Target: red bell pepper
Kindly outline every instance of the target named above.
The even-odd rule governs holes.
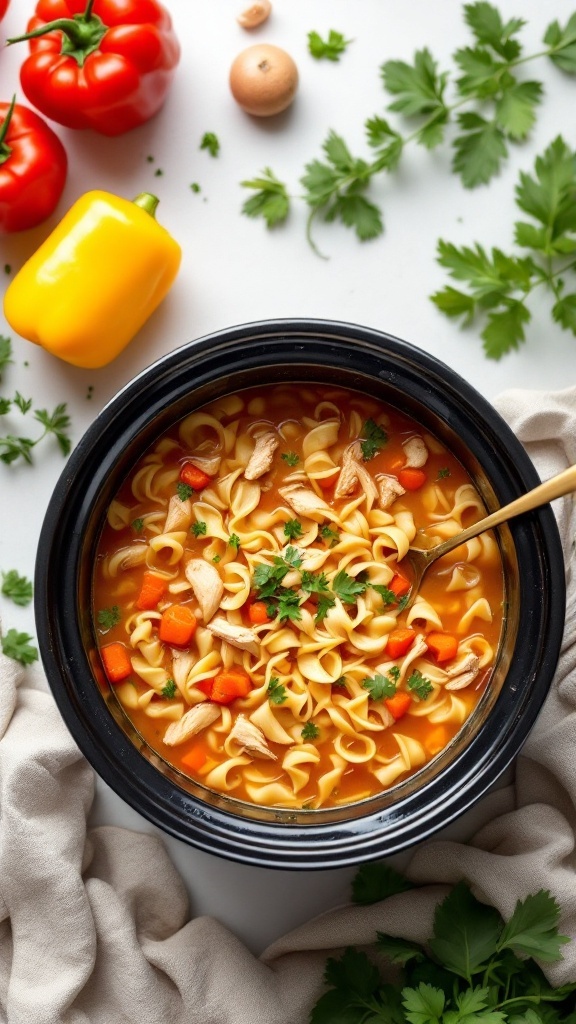
[[[0,0],[0,20],[3,20],[2,19],[6,13],[7,9],[9,5],[9,0]]]
[[[14,98],[11,104],[0,102],[0,232],[9,233],[29,229],[44,221],[55,210],[65,185],[67,171],[67,156],[63,145],[52,129],[35,113],[26,107],[16,104]]]
[[[23,63],[20,74],[22,87],[30,102],[49,118],[69,128],[82,129],[89,128],[108,136],[119,135],[145,122],[158,112],[166,98],[181,53],[168,11],[156,0],[87,0],[42,0],[38,0],[35,16],[29,21],[27,33],[7,42],[29,41],[30,55]]]

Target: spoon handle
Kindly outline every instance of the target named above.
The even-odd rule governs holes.
[[[461,544],[485,531],[497,526],[515,516],[534,509],[568,493],[576,490],[576,464],[537,486],[525,494],[499,509],[463,531],[453,538],[450,538],[436,549],[443,548],[443,554],[448,553],[452,548]]]

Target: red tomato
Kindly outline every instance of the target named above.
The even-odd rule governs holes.
[[[44,34],[29,40],[30,55],[23,63],[20,76],[23,90],[30,102],[49,118],[69,128],[82,129],[89,128],[108,136],[119,135],[145,122],[158,112],[166,98],[180,54],[180,50],[168,11],[156,0],[38,0],[35,16],[29,21],[27,34],[12,42],[28,38],[30,33],[40,30]],[[61,52],[65,39],[73,52]],[[50,31],[50,25],[57,20],[58,29]]]
[[[6,13],[7,9],[9,5],[9,0],[0,0],[0,20],[3,18]]]
[[[63,191],[67,172],[67,156],[62,143],[50,127],[35,113],[25,106],[0,103],[0,232],[7,233],[29,229],[44,221],[54,210]]]

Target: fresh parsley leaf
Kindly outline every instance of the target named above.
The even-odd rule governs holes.
[[[396,693],[396,684],[381,674],[376,673],[373,678],[367,677],[362,682],[362,687],[369,690],[371,698],[377,701],[391,697]]]
[[[430,948],[441,964],[470,983],[472,976],[480,971],[497,951],[503,927],[503,921],[496,909],[481,903],[475,899],[465,883],[460,882],[436,909],[434,920],[434,936],[429,942]]]
[[[524,82],[518,82],[506,89],[496,104],[495,113],[496,125],[510,138],[517,141],[525,139],[536,121],[536,107],[541,102],[543,91],[542,84],[534,80]]]
[[[388,674],[394,682],[397,684],[401,674],[400,669],[397,665],[393,665],[388,670]]]
[[[3,595],[9,598],[16,604],[20,606],[26,606],[31,602],[33,595],[33,584],[26,577],[20,576],[16,570],[10,570],[6,573],[2,572],[2,586],[1,591]]]
[[[177,687],[173,679],[168,679],[161,691],[162,695],[168,699],[172,699],[176,695],[177,691]]]
[[[387,121],[379,116],[375,116],[366,120],[365,125],[368,144],[377,151],[377,159],[374,166],[374,171],[385,169],[389,171],[395,170],[400,161],[403,152],[404,142],[401,135],[392,128]]]
[[[394,592],[384,585],[370,584],[371,589],[377,592],[381,596],[385,606],[397,603],[398,597]]]
[[[304,725],[301,735],[303,740],[315,740],[319,736],[320,732],[319,727],[314,724],[310,719]]]
[[[422,673],[418,670],[414,670],[411,674],[407,681],[407,689],[416,695],[420,701],[425,700],[433,691],[433,686],[430,680],[422,675]]]
[[[16,392],[13,401],[15,405],[19,408],[22,414],[26,414],[30,409],[32,405],[32,399],[24,399],[22,395],[17,391]]]
[[[207,530],[207,526],[206,522],[202,521],[198,521],[193,523],[190,529],[194,536],[197,537],[206,535]]]
[[[413,884],[395,869],[388,864],[380,862],[374,862],[361,865],[354,877],[352,884],[352,896],[353,902],[363,905],[367,905],[379,902],[391,896],[414,888]]]
[[[333,528],[329,525],[323,525],[320,531],[321,537],[326,541],[330,541],[330,547],[333,547],[339,540],[339,535],[337,530]]]
[[[13,402],[10,399],[0,398],[0,415],[6,415],[9,411]]]
[[[276,705],[281,705],[287,698],[286,687],[280,684],[278,677],[271,677],[267,689],[268,698],[270,702]]]
[[[270,168],[265,168],[261,173],[261,177],[242,181],[241,186],[252,190],[256,193],[244,202],[242,212],[248,216],[254,218],[262,217],[266,221],[267,227],[271,228],[285,221],[288,215],[290,206],[290,199],[285,185],[277,179]]]
[[[320,624],[323,622],[331,608],[335,606],[335,599],[331,594],[322,592],[319,595],[317,605],[315,619],[315,624]]]
[[[389,61],[382,65],[381,71],[384,87],[390,94],[399,97],[388,106],[390,110],[400,112],[409,117],[443,113],[447,110],[443,96],[448,77],[446,72],[438,74],[437,66],[428,49],[415,52],[413,65],[400,61]]]
[[[70,453],[71,447],[71,441],[67,433],[71,423],[70,418],[66,411],[66,403],[60,403],[50,415],[46,409],[38,410],[34,410],[34,418],[45,427],[45,434],[50,433],[54,435],[63,454],[66,456]]]
[[[113,606],[99,610],[97,616],[98,624],[103,627],[103,629],[108,630],[117,625],[121,619],[121,613],[118,605],[113,605]]]
[[[12,435],[8,435],[0,439],[0,460],[7,464],[11,464],[21,458],[28,464],[32,464],[31,452],[36,442],[30,439]]]
[[[377,932],[377,945],[379,950],[390,962],[403,965],[412,960],[422,962],[425,957],[424,950],[420,945],[401,938],[387,935],[385,933]]]
[[[499,11],[489,3],[482,0],[478,2],[466,4],[464,8],[465,19],[479,43],[491,48],[507,62],[519,57],[521,50],[519,42],[513,38],[525,24],[524,20],[515,18],[503,23]]]
[[[388,441],[388,436],[385,430],[372,419],[368,419],[364,424],[362,431],[361,449],[364,461],[369,461],[375,456]]]
[[[541,891],[536,894],[528,896],[524,901],[519,901],[512,916],[505,926],[499,941],[498,949],[511,948],[517,954],[533,957],[544,962],[553,962],[562,959],[560,946],[570,941],[568,937],[559,935],[557,928],[560,917],[560,908],[548,891]]]
[[[238,551],[241,545],[240,538],[235,534],[231,534],[228,540],[228,545],[234,547]]]
[[[352,604],[356,603],[358,596],[364,594],[367,587],[367,583],[362,581],[358,578],[354,578],[348,575],[345,570],[340,570],[335,576],[332,582],[332,589],[334,593],[343,603]]]
[[[406,1019],[412,1024],[438,1024],[444,1010],[446,997],[443,991],[422,982],[416,988],[405,988],[402,992],[403,1002],[406,1012]]]
[[[219,563],[221,560],[221,556],[218,554],[216,554],[212,559],[213,563]]]
[[[302,572],[301,585],[301,589],[309,593],[314,593],[319,594],[327,592],[329,588],[328,579],[324,573],[314,573],[306,570]]]
[[[298,594],[288,589],[282,589],[277,594],[277,612],[279,617],[279,621],[283,622],[288,620],[293,621],[300,621],[302,617],[301,611],[299,605],[299,599]]]
[[[322,146],[327,162],[315,160],[305,165],[306,174],[300,180],[305,190],[304,198],[312,210],[313,215],[321,214],[323,220],[329,223],[339,219],[345,226],[354,228],[359,239],[366,240],[376,237],[383,232],[381,210],[362,195],[369,185],[371,173],[370,166],[363,160],[353,157],[344,139],[331,130]]]
[[[2,378],[2,372],[5,370],[6,366],[13,362],[12,355],[12,347],[10,338],[4,336],[0,336],[0,381]]]
[[[574,194],[576,187],[576,156],[561,137],[557,137],[535,161],[534,176],[521,171],[516,192],[516,201],[519,208],[542,225],[544,230],[540,237],[532,233],[528,239],[521,235],[534,226],[521,223],[516,224],[517,239],[523,246],[527,240],[531,248],[536,248],[548,256],[555,256],[576,249],[576,213],[574,201]]]
[[[471,111],[460,113],[457,119],[462,132],[454,141],[455,153],[452,164],[453,170],[460,175],[463,185],[467,188],[474,188],[481,184],[485,184],[499,172],[502,161],[508,153],[503,131],[496,120],[489,121],[476,112]]]
[[[334,30],[330,30],[327,39],[323,40],[315,30],[308,33],[308,49],[311,55],[317,59],[327,59],[334,62],[338,61],[352,40],[346,40],[342,34]]]
[[[284,534],[288,539],[297,540],[303,534],[303,528],[300,522],[295,519],[287,521],[284,525]]]
[[[15,629],[10,629],[1,639],[2,650],[5,655],[19,662],[23,665],[27,665],[32,663],[38,659],[38,652],[36,647],[32,646],[30,642],[33,638],[25,633],[19,632]]]
[[[440,479],[445,479],[451,476],[451,470],[447,467],[441,467],[438,472],[438,476],[437,479],[442,480]]]
[[[132,524],[131,524],[134,531],[138,533],[142,531],[144,527],[144,519],[140,517],[133,519]]]
[[[290,467],[297,465],[300,460],[299,456],[294,452],[286,452],[281,454],[281,459],[287,463]]]
[[[187,484],[182,482],[178,482],[176,486],[177,495],[182,502],[188,499],[195,493],[194,488]]]
[[[218,154],[220,149],[220,143],[216,134],[211,132],[206,132],[203,136],[199,148],[202,150],[208,150],[211,156],[215,158]]]
[[[569,74],[576,74],[576,13],[573,13],[563,29],[557,21],[552,22],[548,27],[543,40],[550,48],[549,57],[558,68]]]

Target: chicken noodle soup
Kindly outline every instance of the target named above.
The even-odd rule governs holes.
[[[99,545],[94,576],[94,618],[104,670],[124,711],[151,747],[175,768],[209,789],[262,806],[323,809],[371,797],[408,778],[444,750],[472,713],[489,681],[502,627],[503,575],[499,549],[492,535],[483,533],[431,567],[413,604],[406,608],[409,585],[401,561],[410,546],[433,546],[486,514],[481,499],[459,461],[434,437],[408,416],[363,394],[341,389],[295,384],[248,390],[225,397],[190,414],[143,456],[109,508]]]

